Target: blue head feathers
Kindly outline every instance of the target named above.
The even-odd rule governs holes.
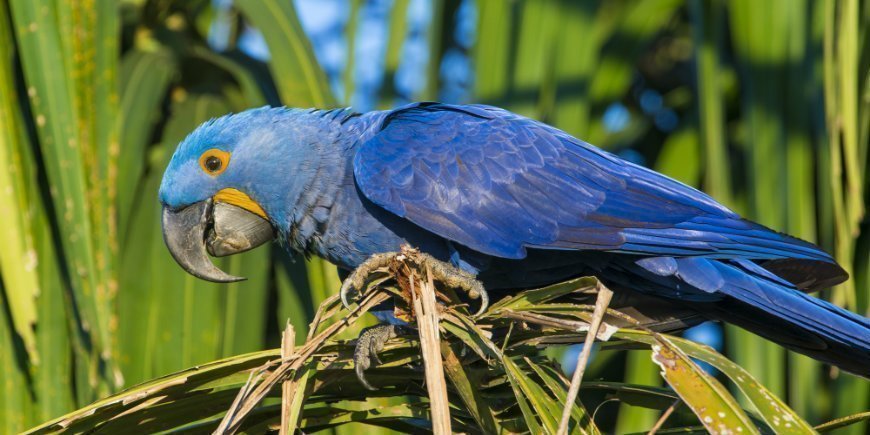
[[[159,190],[159,200],[167,207],[177,209],[221,195],[233,195],[240,199],[239,192],[245,196],[238,205],[244,208],[254,207],[249,200],[266,212],[269,218],[279,221],[287,214],[288,199],[301,193],[319,167],[325,163],[321,153],[336,140],[337,129],[330,129],[329,119],[322,116],[322,112],[309,110],[263,107],[213,119],[201,125],[181,142],[167,168]]]

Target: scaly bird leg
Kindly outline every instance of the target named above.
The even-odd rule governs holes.
[[[489,302],[488,294],[480,281],[478,281],[474,275],[450,264],[439,260],[426,253],[416,253],[416,261],[424,270],[428,267],[431,271],[433,280],[439,281],[448,287],[460,289],[466,292],[471,299],[480,299],[480,306],[475,316],[482,314],[488,308]]]
[[[371,367],[371,362],[373,358],[378,364],[382,364],[377,354],[384,348],[387,341],[392,338],[396,337],[402,330],[401,326],[389,324],[380,324],[364,329],[358,337],[353,357],[355,373],[359,381],[366,389],[373,391],[377,389],[367,382],[364,375],[364,371]]]
[[[352,271],[342,283],[340,290],[340,296],[343,306],[349,309],[348,292],[350,291],[359,292],[364,288],[367,277],[372,274],[378,269],[385,268],[400,254],[396,252],[385,252],[387,253],[374,254]]]
[[[489,304],[488,294],[483,286],[473,275],[450,264],[439,260],[429,255],[403,245],[401,253],[390,252],[373,255],[354,270],[342,284],[340,292],[341,300],[345,307],[349,307],[348,292],[353,291],[359,292],[363,289],[367,277],[377,270],[388,267],[393,261],[400,260],[409,261],[417,265],[420,269],[424,270],[428,267],[431,271],[433,280],[438,281],[448,287],[464,290],[471,299],[480,299],[480,306],[475,316],[479,315],[487,309]]]
[[[471,274],[410,247],[403,246],[400,253],[390,252],[373,255],[349,274],[343,282],[340,291],[341,300],[346,308],[350,305],[348,295],[351,291],[359,293],[364,290],[370,276],[376,272],[405,273],[406,268],[396,267],[397,262],[416,269],[419,276],[425,276],[427,270],[431,273],[432,279],[439,282],[445,286],[466,291],[471,299],[480,299],[480,307],[476,315],[480,315],[488,308],[489,302],[488,294],[482,284]],[[375,390],[373,386],[366,381],[364,374],[365,370],[371,367],[372,360],[381,364],[378,354],[384,347],[386,342],[400,334],[404,327],[391,324],[383,324],[368,328],[361,333],[357,341],[354,353],[354,370],[361,384],[369,390]]]

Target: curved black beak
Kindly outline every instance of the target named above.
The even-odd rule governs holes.
[[[215,204],[209,199],[178,210],[163,207],[162,224],[164,240],[172,256],[181,267],[189,273],[197,277],[208,281],[225,283],[240,281],[246,279],[228,274],[216,267],[208,257],[207,251],[218,257],[249,250],[275,238],[275,233],[269,222],[261,217],[235,206],[221,203]]]

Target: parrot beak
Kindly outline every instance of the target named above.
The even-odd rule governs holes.
[[[225,283],[241,281],[246,278],[229,275],[215,266],[208,257],[208,253],[217,256],[225,256],[250,250],[275,238],[275,232],[268,220],[234,205],[218,202],[209,199],[191,205],[179,210],[173,210],[164,206],[163,210],[162,223],[164,240],[172,256],[183,269],[194,276],[208,281]]]
[[[276,235],[271,223],[267,220],[238,206],[218,201],[214,204],[213,215],[213,224],[207,236],[207,248],[209,253],[217,258],[243,252],[250,250],[275,239]]]

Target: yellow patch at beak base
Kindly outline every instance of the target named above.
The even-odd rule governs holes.
[[[262,207],[245,193],[233,188],[226,188],[219,191],[214,195],[213,200],[216,202],[223,202],[237,206],[257,215],[265,219],[269,219]]]

